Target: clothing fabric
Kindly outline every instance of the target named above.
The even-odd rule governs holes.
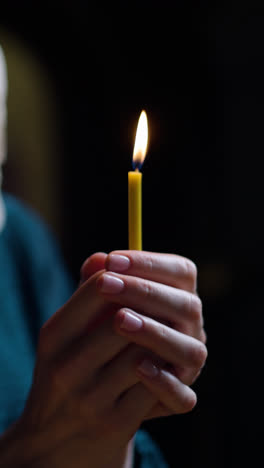
[[[6,222],[0,234],[0,433],[7,429],[19,416],[23,410],[32,380],[32,374],[35,364],[38,336],[41,326],[70,296],[75,289],[75,285],[66,271],[65,265],[53,235],[37,214],[9,194],[4,194],[3,198],[6,212]],[[135,440],[134,463],[133,468],[167,468],[166,463],[159,448],[147,432],[141,429],[136,432]]]

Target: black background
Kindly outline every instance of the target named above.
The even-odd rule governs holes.
[[[248,456],[251,462],[255,452],[252,445],[260,431],[259,421],[262,396],[259,384],[261,373],[262,301],[262,178],[261,161],[263,157],[263,108],[264,8],[252,2],[229,2],[227,6],[216,2],[119,2],[106,6],[92,6],[87,2],[60,2],[34,4],[9,2],[1,6],[1,23],[29,45],[49,69],[55,83],[60,112],[60,126],[63,137],[63,162],[64,174],[60,189],[62,225],[60,241],[68,265],[77,281],[80,265],[87,256],[95,251],[109,251],[127,247],[127,173],[131,166],[134,132],[140,111],[144,107],[148,113],[150,130],[150,146],[143,170],[144,250],[178,253],[193,258],[199,269],[199,291],[203,300],[209,355],[203,374],[194,386],[198,395],[198,405],[190,414],[150,422],[145,425],[159,443],[171,467],[204,467],[237,466]]]

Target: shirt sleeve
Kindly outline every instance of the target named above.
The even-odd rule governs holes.
[[[133,468],[169,468],[169,467],[165,460],[159,447],[145,430],[141,429],[136,432],[135,440],[134,459]]]
[[[10,256],[14,258],[16,263],[17,274],[21,279],[21,288],[24,292],[24,301],[27,307],[28,315],[35,320],[34,328],[36,335],[43,324],[55,311],[65,303],[73,293],[76,287],[67,268],[57,241],[51,229],[40,217],[37,213],[20,201],[6,193],[4,198],[7,208],[8,216],[6,233],[8,247],[11,253]]]

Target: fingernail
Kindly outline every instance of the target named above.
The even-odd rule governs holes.
[[[138,317],[131,313],[127,311],[126,311],[123,316],[123,319],[120,325],[120,328],[131,332],[139,330],[142,326],[143,325],[143,321]]]
[[[157,376],[159,371],[158,372],[158,368],[148,359],[144,359],[140,364],[138,367],[138,370],[145,376],[151,378],[153,378]]]
[[[101,291],[101,292],[106,293],[115,294],[119,293],[123,290],[124,286],[124,284],[123,280],[115,276],[107,274],[103,274],[100,278],[99,284],[98,285]]]
[[[129,258],[125,256],[116,254],[110,254],[108,257],[108,270],[110,270],[116,272],[122,272],[128,269],[131,263]]]

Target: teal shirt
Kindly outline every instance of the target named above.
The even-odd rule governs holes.
[[[52,235],[40,218],[27,207],[10,195],[5,194],[4,198],[7,214],[7,221],[3,230],[0,234],[0,433],[16,420],[23,410],[28,393],[31,385],[36,356],[36,350],[39,331],[42,325],[70,296],[74,290],[75,286],[67,273],[57,245]],[[147,432],[142,430],[137,431],[134,456],[134,468],[166,468],[167,466],[159,449]]]

